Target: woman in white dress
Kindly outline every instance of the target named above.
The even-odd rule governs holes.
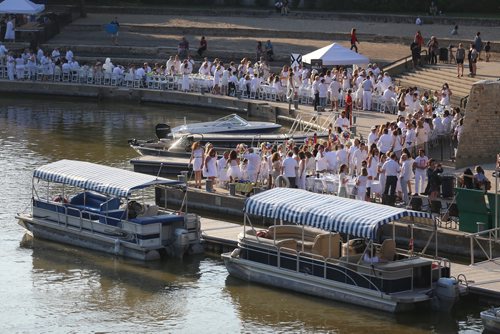
[[[182,89],[184,92],[188,92],[190,90],[189,73],[190,73],[188,63],[184,63],[186,64],[182,65]]]
[[[348,197],[347,192],[347,184],[348,180],[347,171],[347,166],[346,164],[342,164],[339,171],[339,181],[338,196],[341,197],[347,198]]]
[[[22,58],[20,54],[15,60],[16,66],[16,76],[17,80],[23,80],[24,78],[25,63],[23,58]]]
[[[297,185],[299,189],[306,189],[306,178],[307,174],[306,165],[307,164],[305,152],[301,151],[300,151],[298,157],[299,155],[300,162],[299,160],[298,179]]]
[[[208,180],[212,180],[214,185],[215,181],[216,176],[217,178],[217,154],[215,149],[211,148],[205,158],[203,172],[203,176],[207,178]]]
[[[225,188],[226,186],[227,181],[229,181],[229,177],[227,172],[228,168],[227,161],[229,157],[229,151],[225,151],[223,154],[223,157],[218,160],[217,163],[218,176],[217,176],[220,188]]]
[[[110,58],[106,58],[105,62],[102,67],[105,72],[111,74],[113,72],[114,66],[111,61]]]
[[[222,72],[221,66],[219,65],[217,65],[213,75],[213,84],[212,93],[217,95],[220,94],[220,84]]]
[[[228,166],[228,169],[227,174],[231,183],[237,181],[235,180],[241,179],[241,171],[239,165],[240,162],[236,151],[232,150],[230,153],[229,158],[227,162]]]
[[[361,173],[361,175],[357,177],[356,183],[357,189],[358,187],[358,192],[356,196],[356,199],[364,201],[366,198],[366,193],[368,177],[368,172],[367,168],[362,168]]]
[[[221,81],[221,94],[223,95],[227,95],[228,93],[228,86],[230,73],[228,69],[224,69],[222,72]]]
[[[372,189],[372,184],[377,178],[379,165],[378,167],[379,161],[379,152],[377,148],[373,148],[367,160],[367,167],[368,175],[367,188],[366,197],[369,198],[371,197],[372,193],[375,193],[374,189]]]
[[[204,151],[202,147],[201,146],[200,142],[195,142],[192,144],[191,151],[192,149],[191,157],[189,162],[193,167],[193,171],[195,175],[195,187],[201,189],[202,169],[203,171],[204,161]]]
[[[5,41],[10,40],[13,42],[15,42],[15,32],[14,19],[12,18],[8,20],[6,26],[6,30],[4,38]]]
[[[7,73],[9,80],[14,80],[15,78],[15,72],[16,64],[15,59],[11,53],[9,53],[9,55],[7,57]]]

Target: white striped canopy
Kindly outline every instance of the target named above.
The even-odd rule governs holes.
[[[42,180],[58,183],[65,184],[100,193],[120,197],[128,197],[132,191],[155,185],[165,184],[170,185],[182,184],[180,182],[112,167],[87,162],[70,160],[61,160],[40,167],[35,170],[33,177]]]
[[[281,188],[276,188],[251,196],[245,201],[244,212],[248,214],[282,220],[286,222],[300,224],[323,229],[323,230],[339,232],[365,238],[375,239],[378,228],[386,224],[404,217],[418,217],[432,220],[432,216],[428,213],[415,211],[384,205],[339,197],[331,195],[318,194],[299,189]]]

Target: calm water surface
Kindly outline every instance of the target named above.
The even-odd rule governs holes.
[[[7,333],[169,332],[182,333],[475,333],[483,331],[478,312],[484,307],[472,302],[457,309],[451,314],[424,312],[401,315],[392,315],[247,283],[229,277],[217,254],[151,263],[141,263],[45,241],[35,241],[31,247],[20,247],[24,232],[13,216],[28,209],[31,193],[31,172],[37,166],[63,158],[86,160],[130,169],[128,160],[137,154],[126,145],[129,138],[152,138],[155,125],[160,122],[176,125],[183,122],[183,117],[189,115],[189,120],[203,121],[224,115],[210,110],[176,106],[96,103],[79,100],[28,99],[24,96],[10,99],[0,98],[0,199],[3,205],[0,211],[0,333]]]

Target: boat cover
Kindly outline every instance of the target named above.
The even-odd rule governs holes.
[[[404,217],[418,217],[432,220],[431,214],[363,201],[322,194],[312,193],[301,189],[281,188],[276,188],[251,196],[245,201],[244,212],[248,214],[282,220],[288,222],[349,234],[354,236],[375,239],[378,227]]]
[[[69,185],[96,192],[119,197],[128,197],[132,191],[155,185],[170,185],[183,184],[180,182],[112,167],[87,162],[70,160],[61,160],[37,168],[34,172],[34,177],[42,180]]]

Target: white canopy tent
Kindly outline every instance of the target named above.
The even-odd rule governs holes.
[[[45,6],[42,4],[36,4],[28,0],[5,0],[0,3],[0,13],[15,14],[23,14],[30,15],[37,14],[45,10]]]
[[[311,60],[321,59],[324,66],[341,65],[365,65],[369,63],[369,59],[366,57],[336,43],[333,43],[329,45],[312,52],[303,56],[302,57],[302,61],[305,63],[311,64]]]

